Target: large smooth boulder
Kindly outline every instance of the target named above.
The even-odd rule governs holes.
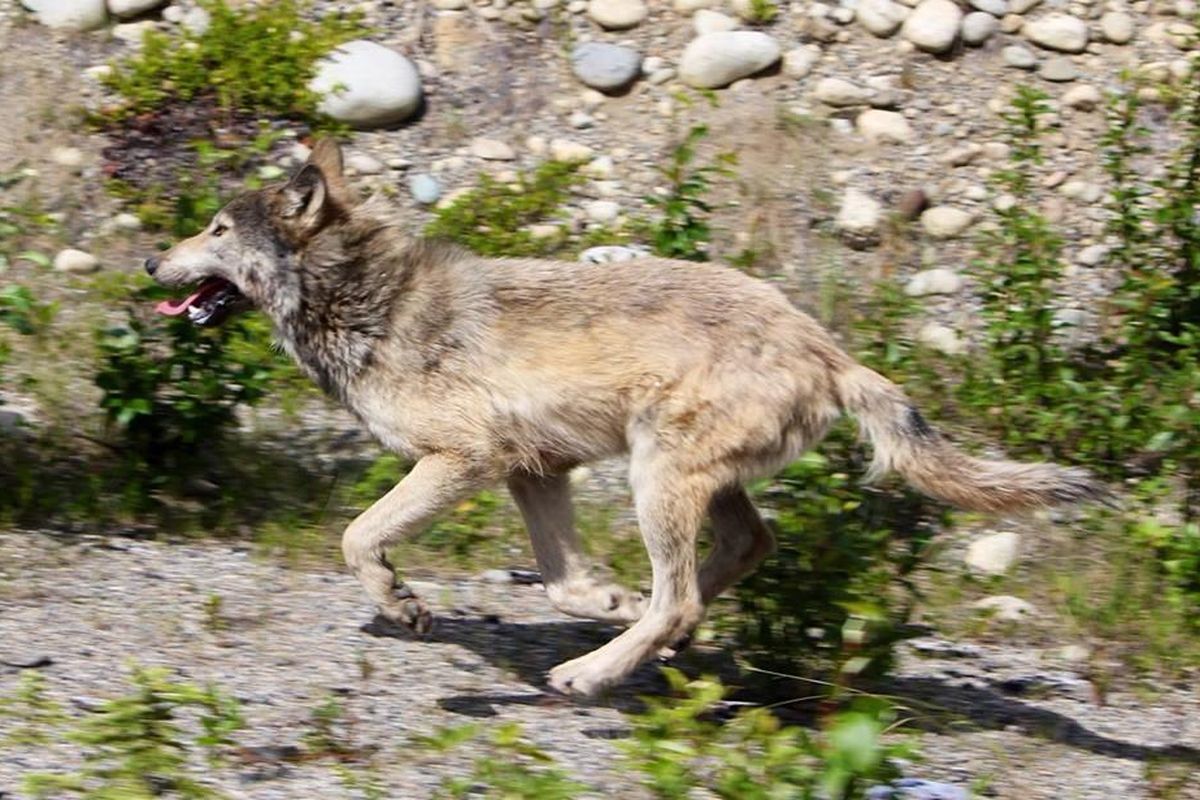
[[[754,74],[776,63],[781,57],[781,50],[777,42],[769,35],[755,31],[724,31],[706,34],[693,39],[684,50],[679,63],[679,76],[683,82],[694,88],[703,89],[721,88],[737,80]]]
[[[952,47],[959,34],[963,13],[959,6],[950,0],[922,0],[903,22],[902,35],[920,49],[934,53],[944,53]]]
[[[22,0],[25,7],[33,12],[38,22],[48,27],[68,30],[83,31],[95,29],[104,26],[107,21],[107,9],[105,0]]]
[[[323,96],[318,108],[322,113],[357,128],[374,128],[397,124],[411,117],[419,107],[421,99],[421,82],[417,69],[407,58],[391,49],[367,40],[355,40],[342,45],[318,64],[317,73],[308,86]]]

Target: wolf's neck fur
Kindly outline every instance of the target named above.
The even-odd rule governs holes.
[[[393,306],[412,274],[404,254],[408,243],[399,228],[382,217],[356,213],[329,225],[304,245],[296,256],[295,273],[298,277],[297,296],[290,298],[272,314],[283,346],[324,391],[344,402],[349,384],[371,363],[376,343],[388,333]]]

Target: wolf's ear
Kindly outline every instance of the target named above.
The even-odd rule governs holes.
[[[327,181],[334,181],[340,179],[343,175],[343,157],[341,149],[336,140],[330,137],[324,137],[317,141],[312,149],[307,163],[320,169]]]
[[[302,227],[309,228],[319,227],[325,218],[329,203],[329,188],[321,169],[309,162],[298,172],[281,191],[281,202],[279,213],[285,218],[297,220]]]

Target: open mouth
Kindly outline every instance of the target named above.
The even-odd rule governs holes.
[[[215,325],[224,320],[243,298],[242,294],[230,281],[217,277],[210,277],[202,282],[195,292],[181,300],[169,300],[160,302],[156,307],[156,312],[170,316],[179,316],[186,313],[191,322],[200,326]]]

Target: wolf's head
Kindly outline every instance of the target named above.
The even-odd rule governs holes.
[[[219,211],[203,231],[145,262],[146,271],[162,285],[173,288],[196,287],[185,299],[161,302],[156,310],[167,315],[187,315],[197,325],[217,325],[234,312],[251,306],[260,308],[272,316],[285,314],[299,303],[302,281],[297,269],[298,258],[305,245],[322,230],[348,212],[342,173],[342,156],[337,143],[325,138],[315,144],[308,162],[287,182],[242,194]]]

